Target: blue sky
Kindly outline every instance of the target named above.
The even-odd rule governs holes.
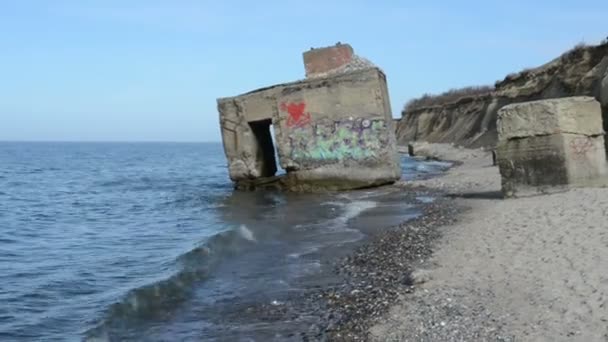
[[[7,0],[0,3],[0,140],[121,141],[220,141],[216,97],[236,95],[259,87],[304,78],[301,53],[311,47],[331,45],[339,41],[350,43],[358,54],[372,60],[387,73],[394,116],[398,116],[405,101],[427,92],[434,93],[460,86],[490,84],[511,72],[546,62],[581,41],[596,43],[607,36],[608,1],[519,1],[359,1],[355,0],[261,1],[161,1],[147,0],[53,1]]]

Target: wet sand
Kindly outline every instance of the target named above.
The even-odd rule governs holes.
[[[441,201],[450,206],[469,208],[456,215],[453,224],[439,223],[429,258],[391,271],[397,273],[415,269],[411,276],[412,288],[401,288],[395,299],[389,302],[390,308],[379,318],[370,317],[373,326],[363,334],[344,339],[369,339],[379,341],[608,341],[608,188],[588,188],[535,197],[504,200],[500,194],[500,179],[497,167],[491,167],[491,154],[481,151],[458,150],[447,146],[439,146],[434,153],[435,157],[463,161],[444,176],[424,181],[402,182],[399,186],[410,188],[426,187],[445,194]],[[385,249],[384,253],[395,256],[402,252],[396,249]]]

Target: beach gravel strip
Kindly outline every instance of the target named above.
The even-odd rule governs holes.
[[[437,194],[434,202],[425,204],[419,217],[375,234],[367,243],[356,249],[353,253],[337,263],[336,272],[344,277],[344,282],[341,286],[321,291],[319,295],[326,303],[325,307],[328,311],[325,316],[324,334],[329,341],[365,341],[370,339],[369,328],[385,316],[389,309],[403,294],[413,293],[416,282],[424,281],[425,276],[421,272],[411,274],[431,256],[434,242],[441,236],[441,227],[448,226],[454,223],[458,213],[466,209],[457,206],[455,201]],[[411,189],[406,191],[423,191],[429,193],[428,189]]]

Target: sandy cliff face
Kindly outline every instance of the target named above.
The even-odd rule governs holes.
[[[542,99],[581,95],[594,96],[602,105],[604,131],[608,129],[608,42],[601,45],[577,48],[542,66],[507,76],[503,81],[497,82],[495,91],[486,95],[466,97],[445,105],[426,107],[402,113],[402,118],[397,126],[397,136],[399,144],[406,144],[411,141],[422,141],[446,143],[453,143],[469,147],[494,146],[497,140],[496,119],[498,110],[506,104]]]

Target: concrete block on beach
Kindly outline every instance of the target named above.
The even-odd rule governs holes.
[[[502,182],[502,191],[506,197],[518,197],[564,190],[571,186],[584,186],[596,184],[604,179],[607,173],[606,156],[600,103],[591,97],[572,97],[519,103],[506,106],[499,111],[497,125],[499,140],[497,148],[497,156]]]
[[[304,56],[308,79],[270,86],[237,96],[217,99],[224,149],[228,162],[229,175],[238,189],[276,188],[292,191],[328,191],[357,189],[393,183],[401,177],[401,165],[397,150],[394,125],[385,75],[378,67],[359,62],[350,45],[340,44],[335,46],[308,51]],[[277,164],[286,172],[277,177]]]

